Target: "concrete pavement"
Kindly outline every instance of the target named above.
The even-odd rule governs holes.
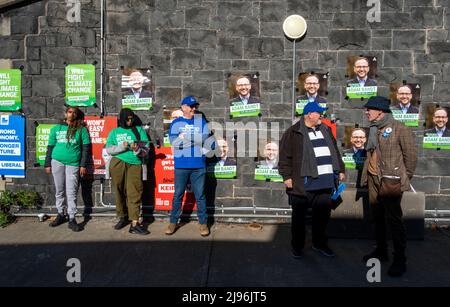
[[[111,218],[93,218],[86,225],[84,231],[77,233],[70,231],[65,224],[55,228],[48,227],[48,221],[40,222],[35,218],[20,218],[17,222],[0,230],[0,286],[74,286],[66,281],[66,274],[69,269],[66,265],[69,258],[78,258],[81,263],[81,286],[144,286],[211,287],[219,286],[232,287],[372,286],[450,286],[450,238],[437,231],[426,230],[424,241],[408,241],[409,270],[402,278],[393,279],[386,274],[389,265],[382,264],[381,283],[369,283],[366,279],[367,268],[361,260],[362,256],[373,248],[373,241],[352,239],[330,239],[330,245],[335,251],[338,257],[326,258],[311,250],[310,234],[303,259],[294,259],[289,253],[290,225],[263,225],[262,229],[256,229],[243,224],[215,224],[209,237],[204,238],[199,235],[197,222],[192,221],[181,228],[172,236],[164,235],[166,221],[157,220],[147,226],[151,233],[148,237],[128,234],[128,227],[119,231],[111,229],[116,220]]]

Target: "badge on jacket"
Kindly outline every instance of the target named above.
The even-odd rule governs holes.
[[[392,128],[391,127],[387,127],[384,131],[382,137],[385,138],[389,137],[392,132]]]

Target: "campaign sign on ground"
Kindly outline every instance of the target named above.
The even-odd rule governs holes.
[[[45,164],[45,160],[47,151],[47,149],[49,138],[51,128],[55,126],[55,124],[39,124],[36,128],[36,163],[37,163],[42,166]]]
[[[113,116],[106,116],[102,118],[98,116],[86,116],[84,120],[89,133],[92,146],[92,158],[91,163],[94,164],[87,168],[95,175],[105,175],[105,162],[102,156],[102,151],[106,142],[108,136],[111,130],[117,127],[117,117]]]
[[[25,177],[25,117],[18,115],[0,115],[0,174],[6,177],[23,178]]]
[[[16,111],[22,109],[21,92],[21,71],[18,69],[0,69],[0,111]]]
[[[155,149],[156,158],[155,165],[155,210],[172,210],[172,203],[174,192],[174,159],[172,149],[171,147],[161,147]],[[186,191],[183,200],[182,210],[190,211],[192,210],[196,210],[196,206],[195,197],[193,193],[187,190]]]
[[[95,104],[96,100],[95,73],[95,66],[90,64],[71,64],[66,66],[65,71],[65,89],[66,97],[65,101],[67,105],[74,106],[91,106]]]

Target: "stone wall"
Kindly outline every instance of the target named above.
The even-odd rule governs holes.
[[[342,139],[345,126],[366,125],[362,110],[351,109],[345,99],[346,63],[348,55],[367,54],[377,56],[379,93],[387,96],[390,82],[416,82],[422,85],[421,108],[427,103],[450,104],[450,12],[448,0],[381,0],[381,22],[366,22],[367,1],[357,0],[214,1],[210,0],[107,0],[106,33],[106,89],[105,110],[107,115],[116,115],[120,109],[120,85],[121,67],[152,67],[156,89],[156,105],[151,112],[137,112],[144,122],[150,122],[156,136],[162,137],[162,106],[173,107],[178,106],[180,99],[187,95],[197,96],[201,104],[201,109],[211,121],[224,122],[228,105],[225,79],[230,72],[259,72],[263,107],[262,122],[278,122],[283,131],[290,125],[293,44],[283,36],[282,22],[289,14],[300,14],[308,20],[307,36],[297,44],[297,72],[311,71],[329,73],[328,99],[331,110],[338,119],[338,138]],[[9,188],[32,188],[44,194],[48,206],[53,204],[53,188],[51,177],[44,174],[43,168],[34,167],[35,153],[34,122],[56,122],[64,113],[64,63],[87,63],[100,62],[100,0],[81,0],[81,23],[71,23],[65,18],[68,8],[65,1],[46,0],[1,12],[0,31],[0,64],[16,68],[23,65],[23,108],[27,118],[27,179],[14,179]],[[253,181],[253,158],[241,158],[238,162],[239,176],[236,180],[219,181],[216,194],[216,204],[226,206],[288,207],[283,184]],[[426,193],[426,209],[450,209],[450,156],[448,151],[425,150],[420,147],[423,126],[416,129],[419,161],[413,184],[416,189]],[[99,108],[88,108],[85,112],[89,115],[100,115]],[[94,189],[95,202],[99,199],[99,185],[95,182]],[[97,63],[97,83],[99,89],[100,67]],[[350,181],[354,180],[355,174],[349,173]],[[113,196],[105,196],[111,201]]]

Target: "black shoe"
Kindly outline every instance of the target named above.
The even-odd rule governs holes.
[[[403,275],[406,271],[407,270],[406,261],[398,261],[394,260],[388,271],[388,275],[392,277],[399,277]]]
[[[135,234],[146,235],[150,234],[151,233],[139,224],[135,225],[137,226],[130,226],[129,233]]]
[[[130,222],[128,219],[128,217],[123,217],[125,218],[120,218],[119,222],[114,226],[114,229],[119,230],[127,226]]]
[[[302,258],[303,257],[303,253],[302,250],[298,250],[293,248],[291,250],[291,254],[293,258],[298,259]]]
[[[364,256],[363,257],[364,264],[365,262],[366,264],[368,260],[374,258],[378,259],[381,262],[385,262],[389,260],[389,258],[387,250],[380,249],[376,248],[375,250],[368,254]]]
[[[311,246],[313,250],[318,252],[327,257],[335,257],[335,253],[327,246],[326,245],[322,247]]]
[[[66,216],[62,215],[63,214],[58,214],[55,220],[54,220],[50,223],[49,224],[50,227],[55,227],[60,225],[66,222],[67,221]]]
[[[69,220],[68,228],[75,232],[78,232],[83,230],[82,226],[77,223],[75,219],[75,218]]]

